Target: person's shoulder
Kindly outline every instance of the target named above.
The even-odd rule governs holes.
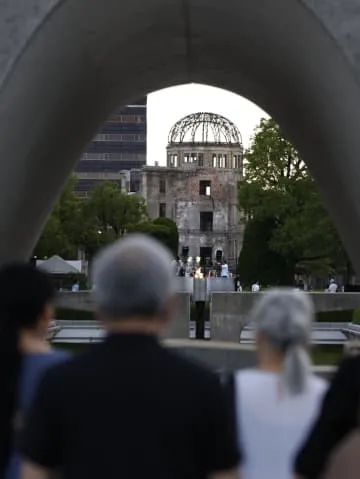
[[[56,388],[56,385],[58,377],[54,372],[56,371],[69,361],[71,357],[66,352],[60,351],[50,351],[45,353],[39,354],[27,355],[24,359],[24,371],[23,371],[25,383],[30,380],[33,384],[34,380],[37,385],[39,381],[47,390],[50,389]]]
[[[234,374],[236,385],[237,388],[245,388],[249,391],[256,391],[264,387],[267,387],[276,381],[276,376],[271,374],[267,374],[260,370],[256,368],[246,368],[248,369],[237,370]]]
[[[255,368],[250,368],[246,369],[243,369],[235,371],[234,374],[235,378],[243,380],[247,380],[255,378],[258,378],[260,375],[259,370]]]
[[[48,359],[50,367],[46,368],[46,373],[45,373],[43,382],[50,385],[60,384],[64,385],[64,382],[71,380],[71,378],[78,374],[79,369],[84,360],[88,353],[72,355],[64,351],[57,350],[50,353]]]
[[[356,383],[360,388],[360,355],[351,355],[345,357],[341,362],[335,375],[336,380],[350,381]]]
[[[46,369],[54,366],[67,360],[69,356],[66,352],[60,351],[52,351],[54,350],[48,352],[39,354],[30,354],[25,356],[25,364],[28,364],[25,367],[32,369]]]
[[[311,375],[310,378],[310,385],[311,391],[321,395],[327,390],[329,385],[328,381],[320,377],[315,375]]]
[[[338,381],[340,379],[344,380],[345,379],[349,379],[353,380],[355,376],[360,378],[360,355],[354,354],[349,353],[349,354],[344,356],[341,360],[338,365],[335,373],[333,377],[333,382],[334,380]],[[350,349],[351,352],[351,348]]]
[[[54,364],[61,363],[70,359],[71,355],[67,351],[61,350],[53,350],[47,355],[48,357],[47,358],[48,362]]]

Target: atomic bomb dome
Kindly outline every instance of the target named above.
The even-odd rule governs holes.
[[[203,265],[217,264],[224,260],[228,262],[230,269],[235,269],[237,259],[242,245],[243,231],[237,199],[239,185],[242,179],[242,169],[243,149],[241,135],[235,124],[222,116],[212,113],[194,113],[183,118],[174,124],[169,133],[167,151],[167,167],[144,167],[142,179],[142,193],[146,200],[150,218],[166,216],[176,222],[179,233],[179,256],[188,264],[198,262]]]
[[[168,141],[169,145],[180,144],[207,145],[212,144],[225,145],[241,145],[242,141],[240,132],[234,123],[222,116],[214,113],[199,112],[191,114],[177,121],[171,129],[169,135]]]
[[[243,150],[241,134],[236,125],[226,118],[217,114],[200,112],[191,114],[181,119],[173,125],[169,133],[167,151],[167,166],[173,168],[217,168],[242,170],[242,158]]]

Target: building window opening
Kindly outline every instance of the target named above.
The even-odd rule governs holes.
[[[207,265],[211,263],[212,255],[212,248],[210,247],[200,247],[200,262],[201,266]]]
[[[213,158],[213,167],[216,168],[217,166],[217,156],[215,153],[212,158]]]
[[[203,232],[208,232],[213,231],[213,212],[200,212],[200,230]]]
[[[199,183],[199,194],[202,196],[211,196],[211,181],[207,180],[201,180]]]
[[[166,217],[166,203],[160,203],[159,206],[159,217]]]
[[[225,168],[226,166],[226,155],[221,155],[223,154],[219,155],[218,160],[218,164],[219,168]]]
[[[129,185],[129,189],[131,193],[139,193],[141,188],[141,177],[139,173],[139,171],[132,171],[130,172]]]
[[[191,153],[190,160],[191,164],[192,163],[197,161],[197,154],[195,153]]]
[[[182,253],[181,255],[183,259],[187,259],[189,255],[189,247],[187,246],[183,246],[182,249]]]
[[[199,167],[203,167],[204,166],[204,162],[203,153],[199,153],[198,156],[198,165]]]
[[[172,167],[177,167],[178,165],[178,155],[176,154],[170,154],[169,157],[169,165]]]
[[[216,253],[216,261],[217,263],[221,263],[222,262],[222,258],[223,252],[221,250],[217,250]]]
[[[162,178],[161,178],[159,182],[159,192],[162,193],[166,193],[166,180]]]
[[[234,155],[233,158],[233,168],[236,169],[241,169],[241,155]]]

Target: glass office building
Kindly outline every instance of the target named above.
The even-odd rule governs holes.
[[[96,185],[100,182],[106,180],[116,181],[121,183],[120,172],[141,169],[146,163],[146,156],[147,144],[146,140],[147,120],[147,99],[145,97],[114,112],[91,142],[79,161],[75,169],[75,173],[78,178],[76,189],[76,193],[80,196],[87,196]]]

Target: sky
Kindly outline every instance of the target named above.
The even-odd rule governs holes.
[[[166,164],[166,149],[169,131],[176,122],[188,114],[199,112],[209,112],[219,114],[227,118],[237,126],[242,136],[244,148],[247,148],[255,127],[259,124],[261,118],[269,116],[255,104],[240,96],[222,89],[198,84],[186,84],[157,91],[148,95],[147,112],[147,163],[152,166],[157,160],[161,166]]]

